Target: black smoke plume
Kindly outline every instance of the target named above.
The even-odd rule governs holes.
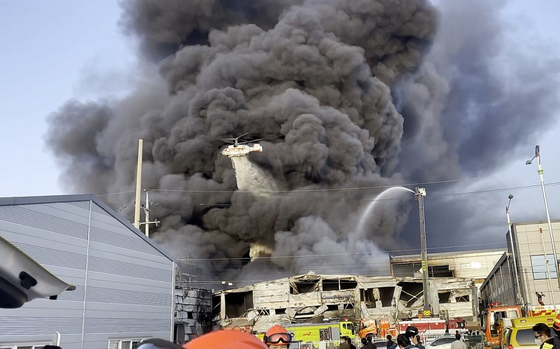
[[[70,101],[52,115],[47,142],[65,169],[65,181],[75,192],[122,193],[102,197],[114,206],[132,202],[138,138],[144,139],[143,187],[150,189],[151,215],[162,221],[154,237],[178,257],[195,261],[215,280],[252,279],[305,272],[387,274],[388,257],[385,252],[414,246],[417,228],[403,229],[414,204],[413,195],[404,193],[379,200],[362,230],[357,229],[365,208],[384,189],[395,184],[452,179],[473,173],[486,173],[500,165],[492,147],[503,147],[511,135],[520,137],[520,127],[526,128],[524,110],[537,111],[541,122],[529,126],[529,133],[546,124],[559,100],[551,86],[557,75],[525,81],[548,67],[533,63],[521,76],[513,77],[495,71],[503,30],[498,17],[499,7],[480,1],[469,2],[447,1],[439,12],[430,2],[421,0],[123,0],[122,27],[139,42],[140,57],[159,69],[158,77],[142,80],[131,94],[122,100],[89,102]],[[268,193],[238,190],[231,161],[220,152],[226,146],[222,140],[243,135],[259,141],[265,151],[247,157],[274,184]],[[513,78],[513,86],[502,79]]]

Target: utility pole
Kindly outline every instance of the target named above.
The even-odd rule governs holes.
[[[155,224],[157,228],[157,226],[161,222],[156,219],[154,221],[150,221],[149,215],[150,211],[150,206],[149,195],[148,190],[145,190],[146,195],[145,202],[144,206],[143,206],[145,214],[145,222],[139,223],[145,225],[145,234],[147,237],[151,237],[150,236],[149,228],[150,224]]]
[[[431,316],[431,311],[430,296],[428,278],[428,263],[427,256],[426,235],[425,226],[424,203],[424,198],[426,195],[426,188],[415,187],[415,198],[419,204],[420,235],[421,243],[421,251],[422,267],[423,283],[424,305],[424,316]]]
[[[137,164],[136,183],[135,209],[134,220],[133,225],[139,230],[140,224],[141,190],[142,165],[143,140],[139,138],[138,147],[138,160]]]
[[[524,309],[526,305],[525,303],[524,298],[520,290],[520,284],[519,280],[517,263],[516,258],[517,258],[513,241],[513,233],[511,229],[511,223],[509,209],[512,200],[514,196],[511,194],[509,194],[508,199],[509,199],[508,204],[506,207],[506,213],[510,243],[512,251],[512,256],[514,271],[515,284],[514,291],[517,304],[521,304]]]

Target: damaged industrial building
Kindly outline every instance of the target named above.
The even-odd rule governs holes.
[[[262,333],[273,324],[317,322],[339,319],[358,321],[365,319],[387,319],[393,324],[399,320],[414,317],[423,311],[424,299],[422,277],[419,272],[421,263],[419,256],[390,257],[391,276],[329,275],[320,275],[311,271],[306,274],[288,277],[215,292],[212,301],[214,326],[223,328],[239,327]],[[468,252],[432,254],[428,258],[429,290],[428,299],[434,314],[443,317],[476,320],[478,313],[478,288],[504,251],[490,250],[483,252]]]

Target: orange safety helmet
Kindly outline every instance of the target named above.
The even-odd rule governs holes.
[[[267,349],[267,346],[255,336],[245,332],[226,330],[220,330],[218,331],[209,333],[199,337],[183,345],[183,348],[188,349]]]
[[[560,333],[560,314],[555,318],[552,328],[553,326],[553,330],[557,333],[556,334]]]
[[[274,325],[267,331],[263,339],[264,343],[271,345],[278,344],[282,341],[285,345],[291,343],[292,335],[283,327],[279,325]]]

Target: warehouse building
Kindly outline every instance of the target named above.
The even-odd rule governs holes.
[[[0,313],[0,348],[20,348],[31,349],[59,342],[63,349],[133,349],[141,339],[152,337],[173,339],[175,300],[175,262],[167,252],[147,238],[127,221],[93,195],[65,195],[59,196],[8,198],[0,198],[0,235],[30,256],[59,278],[75,286],[76,290],[63,292],[56,300],[37,299],[17,309],[3,309]]]

